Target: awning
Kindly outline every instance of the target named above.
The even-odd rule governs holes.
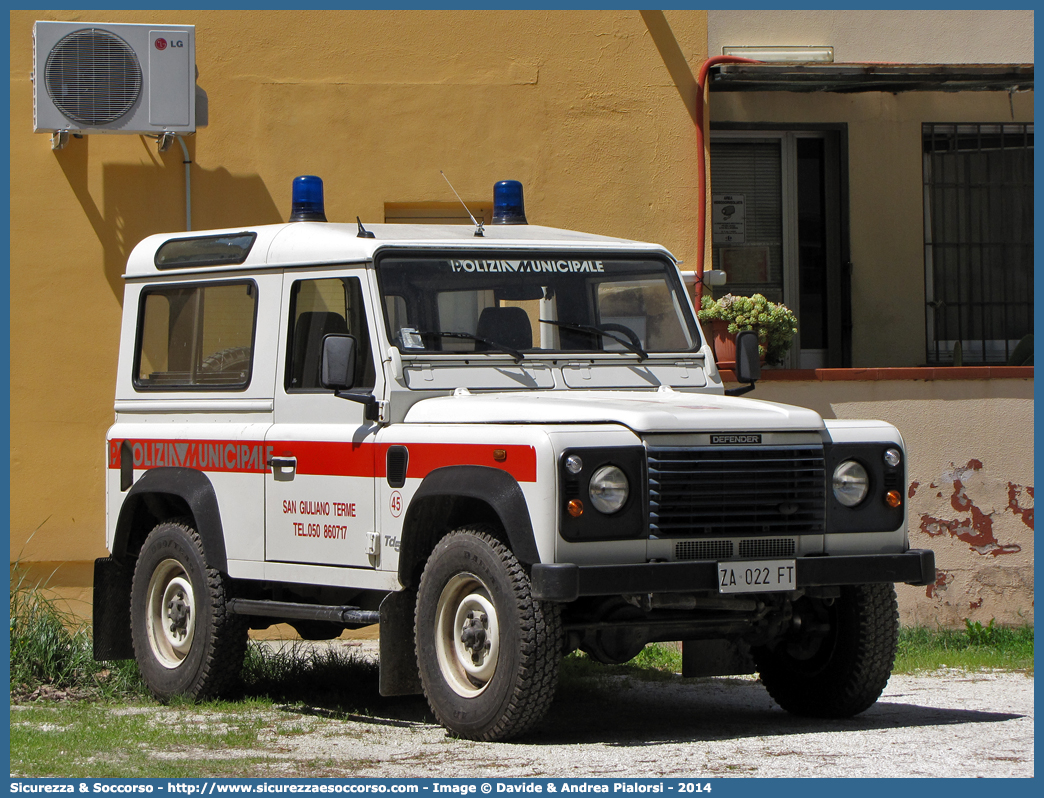
[[[1033,64],[887,64],[863,63],[745,64],[716,65],[709,70],[710,91],[771,91],[852,93],[856,92],[957,91],[1033,91]]]

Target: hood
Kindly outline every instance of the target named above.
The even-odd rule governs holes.
[[[454,395],[427,399],[414,405],[403,419],[408,423],[528,423],[539,424],[584,423],[617,423],[641,433],[699,431],[758,431],[821,430],[825,428],[823,420],[817,412],[804,408],[744,398],[660,390],[655,392],[593,391],[553,391],[526,393],[474,394],[460,392]]]

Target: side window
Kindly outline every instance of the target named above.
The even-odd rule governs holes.
[[[246,388],[250,380],[257,302],[257,286],[252,282],[245,282],[150,288],[142,293],[135,360],[134,385],[138,390],[225,390]]]
[[[288,359],[284,386],[288,392],[324,390],[320,382],[320,367],[323,337],[330,334],[351,334],[357,342],[355,389],[373,388],[375,383],[375,369],[372,356],[360,282],[358,278],[331,278],[296,281],[292,287],[287,349]]]

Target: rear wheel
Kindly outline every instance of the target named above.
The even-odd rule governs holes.
[[[227,579],[218,571],[208,567],[199,535],[191,526],[165,521],[154,528],[143,545],[135,567],[131,595],[131,625],[135,657],[146,684],[154,696],[163,700],[178,694],[200,699],[218,695],[235,683],[241,669],[246,647],[247,625],[243,619],[227,611]]]
[[[525,732],[545,715],[554,694],[563,639],[558,606],[533,600],[527,575],[513,554],[485,525],[475,525],[457,530],[439,541],[428,560],[419,585],[415,619],[417,660],[423,687],[431,709],[441,724],[462,737],[478,740],[503,740]]]
[[[842,586],[840,597],[834,601],[804,597],[794,604],[795,622],[793,631],[771,646],[751,649],[761,680],[774,700],[784,709],[797,715],[836,718],[853,716],[871,707],[883,692],[892,671],[898,638],[898,614],[895,590],[891,584]]]

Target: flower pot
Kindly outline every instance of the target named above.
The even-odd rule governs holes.
[[[711,320],[710,325],[711,344],[715,354],[715,360],[719,370],[731,370],[735,369],[736,351],[735,335],[728,333],[728,322],[720,320]]]
[[[715,361],[719,370],[735,370],[736,362],[736,336],[728,332],[728,322],[720,320],[711,320],[710,325],[711,344],[715,354]],[[767,359],[763,354],[760,358],[760,362],[763,367]]]

